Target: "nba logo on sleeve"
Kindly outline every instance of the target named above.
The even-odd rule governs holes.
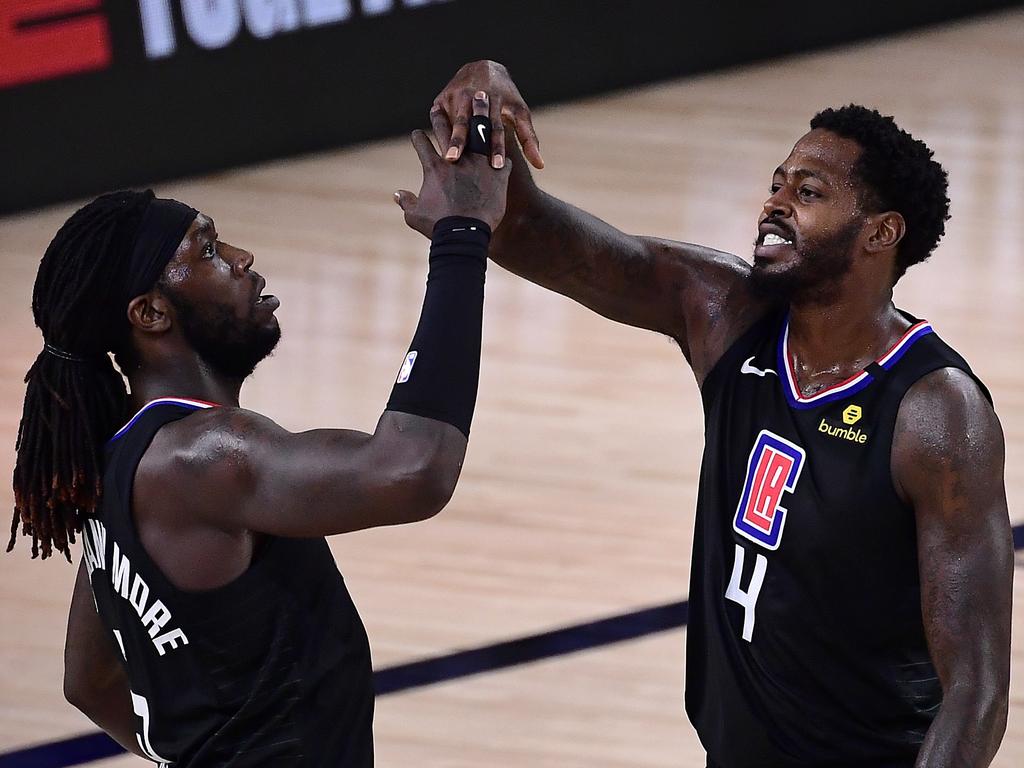
[[[806,455],[801,447],[767,430],[763,430],[759,433],[749,457],[745,481],[733,524],[734,530],[746,538],[770,550],[778,550],[786,520],[787,510],[782,506],[783,494],[795,490]]]

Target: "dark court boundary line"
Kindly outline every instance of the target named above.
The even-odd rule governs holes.
[[[679,601],[476,648],[384,668],[374,673],[376,695],[382,696],[605,646],[683,627],[688,622],[688,601]],[[123,754],[124,750],[103,732],[96,732],[0,754],[0,768],[66,768]],[[1024,549],[1024,523],[1012,529],[1014,550]]]

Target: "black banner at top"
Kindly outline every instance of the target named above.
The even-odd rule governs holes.
[[[765,22],[769,10],[735,0],[606,2],[573,0],[91,0],[0,0],[0,213],[101,191],[395,134],[423,124],[432,98],[463,62],[487,57],[506,63],[532,105],[833,44],[1019,3],[1003,0],[939,0],[897,3],[879,0],[825,3],[788,9],[778,24]]]

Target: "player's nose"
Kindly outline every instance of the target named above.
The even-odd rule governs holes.
[[[769,196],[765,201],[763,205],[763,216],[762,220],[777,217],[787,218],[791,211],[791,206],[789,202],[785,197],[784,188],[780,188]]]
[[[252,253],[244,249],[231,247],[235,250],[233,261],[233,267],[241,276],[250,270],[254,262],[254,257]]]

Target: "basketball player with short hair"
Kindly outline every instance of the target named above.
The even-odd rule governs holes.
[[[464,65],[438,97],[430,114],[437,137],[450,161],[461,156],[472,91],[487,89],[495,129],[491,165],[502,167],[507,150],[515,160],[505,217],[492,242],[489,257],[512,272],[557,291],[614,320],[669,335],[678,342],[701,388],[706,428],[690,583],[686,706],[712,764],[727,768],[793,766],[947,767],[988,765],[1000,744],[1007,718],[1013,549],[1003,481],[1004,440],[986,388],[929,324],[894,307],[892,289],[908,267],[927,259],[942,235],[948,214],[946,174],[925,145],[876,112],[855,105],[820,112],[773,175],[759,221],[752,263],[702,246],[629,235],[537,189],[513,138],[506,143],[496,121],[504,116],[536,168],[543,165],[528,108],[504,67],[491,61]]]
[[[368,639],[324,536],[430,518],[447,504],[460,474],[477,393],[486,256],[490,232],[503,217],[508,170],[494,171],[481,156],[444,164],[424,132],[412,136],[425,176],[419,196],[404,192],[407,224],[431,235],[428,283],[420,321],[387,407],[372,434],[330,428],[292,434],[264,416],[238,407],[241,384],[280,340],[276,297],[264,293],[265,281],[253,268],[253,254],[222,241],[212,218],[178,202],[130,191],[105,194],[69,217],[39,263],[32,308],[46,344],[26,377],[28,385],[18,444],[12,547],[19,527],[33,539],[33,555],[65,554],[82,530],[83,556],[70,612],[65,657],[65,696],[126,749],[161,764],[177,766],[372,766],[373,687]],[[113,352],[130,385],[130,395],[106,353]],[[487,115],[486,96],[478,93],[476,111]]]

